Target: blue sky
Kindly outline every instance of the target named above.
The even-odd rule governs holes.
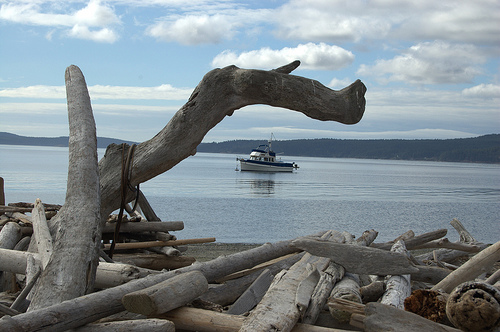
[[[192,90],[210,69],[234,64],[242,68],[272,69],[298,59],[303,63],[293,74],[315,79],[334,89],[341,89],[359,78],[368,86],[365,116],[358,124],[349,126],[334,122],[320,122],[293,111],[259,105],[246,107],[227,117],[207,134],[205,142],[241,139],[267,139],[272,131],[277,139],[324,138],[388,139],[393,138],[446,138],[469,137],[500,132],[500,0],[455,1],[415,0],[291,0],[287,1],[119,0],[114,1],[22,0],[12,1],[0,0],[0,130],[21,135],[51,137],[68,135],[68,128],[63,71],[71,64],[79,66],[85,76],[91,97],[98,135],[141,142],[152,137],[165,126],[172,116],[187,100]]]

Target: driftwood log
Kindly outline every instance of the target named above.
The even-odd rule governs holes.
[[[69,141],[69,161],[67,190],[65,203],[54,218],[48,222],[53,242],[52,253],[33,291],[33,295],[29,310],[37,313],[64,301],[77,298],[93,291],[103,228],[108,215],[121,206],[122,167],[128,146],[110,145],[101,161],[97,163],[96,129],[89,96],[84,76],[77,66],[69,66],[65,74],[70,132]],[[137,145],[131,163],[124,195],[125,204],[131,202],[135,196],[132,188],[170,169],[184,159],[196,153],[196,148],[210,129],[217,125],[226,116],[232,115],[234,111],[247,105],[262,104],[299,111],[309,117],[323,121],[335,121],[346,124],[356,124],[364,114],[366,86],[359,80],[339,91],[334,91],[313,80],[288,74],[300,65],[300,61],[296,61],[288,65],[270,71],[243,69],[233,66],[213,70],[206,74],[187,102],[158,134],[151,139]],[[107,305],[99,315],[108,315],[110,309]],[[90,314],[87,320],[97,318]],[[59,324],[58,319],[50,324]],[[289,252],[297,250],[290,247]]]
[[[256,265],[297,251],[296,247],[292,247],[291,240],[274,243],[268,243],[256,248],[230,255],[220,257],[211,261],[193,265],[175,270],[152,275],[136,280],[131,281],[125,284],[65,301],[61,303],[20,314],[11,318],[0,318],[0,330],[11,331],[40,331],[44,330],[54,332],[63,331],[84,325],[124,310],[121,299],[125,294],[146,288],[185,272],[194,271],[201,271],[210,283],[224,275],[248,268]]]

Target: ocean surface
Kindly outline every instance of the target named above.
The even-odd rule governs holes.
[[[438,162],[319,158],[283,156],[283,161],[295,161],[301,167],[294,173],[258,173],[237,171],[236,155],[200,153],[181,162],[167,172],[141,185],[141,189],[162,221],[184,221],[184,231],[171,232],[180,239],[189,238],[215,237],[217,242],[248,243],[276,242],[331,229],[350,232],[358,238],[364,230],[373,229],[379,232],[377,242],[388,241],[411,229],[417,234],[444,228],[448,229],[448,238],[452,241],[458,240],[458,235],[449,223],[454,218],[458,218],[478,241],[492,243],[500,240],[500,165]],[[46,203],[63,204],[66,190],[68,157],[68,148],[0,145],[0,176],[4,178],[6,202],[34,202],[37,197]],[[99,149],[100,157],[105,150]]]

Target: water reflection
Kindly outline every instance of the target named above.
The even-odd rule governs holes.
[[[239,187],[245,189],[250,187],[250,194],[258,196],[271,196],[275,194],[275,188],[276,182],[271,179],[240,179],[237,181]]]

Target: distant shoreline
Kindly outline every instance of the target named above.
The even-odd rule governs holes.
[[[477,163],[500,163],[500,134],[490,134],[472,138],[450,139],[414,139],[410,140],[398,139],[381,139],[365,140],[343,139],[306,139],[273,141],[273,151],[288,156],[338,158],[373,159],[398,160],[433,161]],[[246,155],[254,148],[267,142],[263,140],[235,140],[222,142],[202,143],[196,148],[198,152]],[[0,132],[0,144],[9,145],[42,146],[67,147],[69,138],[67,136],[51,138],[47,137],[27,137],[4,132]],[[103,137],[97,137],[98,148],[105,148],[111,144],[131,144],[135,142]]]

